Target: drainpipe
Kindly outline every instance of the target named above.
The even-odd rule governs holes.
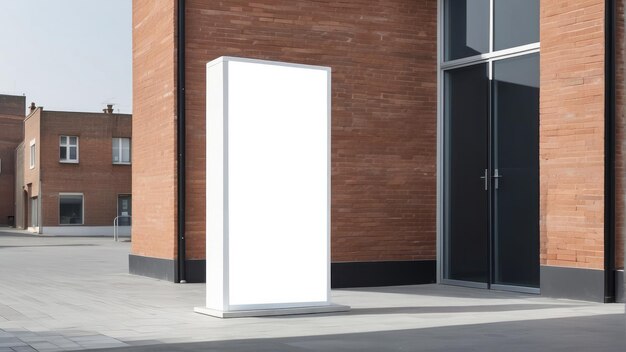
[[[186,257],[185,226],[185,210],[186,180],[185,169],[186,165],[185,160],[185,136],[186,132],[185,125],[185,0],[178,0],[177,13],[177,114],[177,200],[178,198],[177,211],[178,215],[177,219],[178,227],[177,231],[178,257],[178,274],[177,281],[180,283],[186,283],[186,267],[185,263]]]
[[[614,60],[615,50],[614,36],[615,24],[615,1],[606,0],[605,3],[605,59],[605,205],[604,264],[604,271],[605,275],[604,284],[604,299],[605,303],[614,303],[616,298],[615,281],[615,168],[615,77],[615,64]]]

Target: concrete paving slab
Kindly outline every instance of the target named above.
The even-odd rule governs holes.
[[[108,350],[114,348],[132,351],[194,351],[199,350],[240,351],[355,351],[418,350],[434,351],[477,350],[560,350],[561,346],[577,347],[595,345],[594,351],[624,351],[624,306],[620,304],[601,304],[577,301],[549,299],[533,295],[433,285],[333,290],[333,302],[353,307],[350,311],[330,314],[241,318],[224,320],[193,313],[193,307],[204,305],[204,284],[176,284],[127,274],[129,243],[120,243],[106,238],[46,237],[0,232],[0,317],[0,337],[21,342],[20,347],[39,347],[44,350],[71,349],[75,348]]]

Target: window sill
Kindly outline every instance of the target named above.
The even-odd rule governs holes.
[[[114,162],[111,164],[116,165],[132,165],[132,163],[128,162]]]
[[[79,162],[77,159],[76,161],[70,160],[59,160],[59,163],[66,164],[79,164]]]

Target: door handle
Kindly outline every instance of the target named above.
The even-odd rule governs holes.
[[[498,168],[494,170],[494,175],[492,177],[494,178],[495,188],[496,189],[500,188],[499,187],[499,179],[503,177],[503,175],[501,175],[500,176]]]
[[[487,191],[488,189],[488,169],[484,169],[484,176],[479,177],[484,180],[484,190]]]

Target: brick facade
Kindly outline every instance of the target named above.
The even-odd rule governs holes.
[[[369,261],[435,259],[436,161],[436,0],[412,1],[401,0],[379,3],[356,1],[348,2],[266,1],[186,1],[187,193],[186,250],[188,259],[203,259],[205,255],[205,63],[220,56],[235,56],[329,66],[333,69],[332,184],[332,261]],[[136,162],[133,187],[136,220],[133,230],[133,254],[174,259],[176,246],[175,98],[175,11],[174,1],[161,2],[158,7],[152,1],[134,1],[134,121]]]
[[[186,131],[186,259],[205,259],[205,63],[223,55],[328,66],[332,68],[332,262],[353,262],[434,260],[436,256],[436,216],[437,0],[347,1],[228,0],[216,2],[187,0],[185,13]],[[576,1],[542,0],[540,14],[541,67],[540,120],[540,264],[547,266],[604,270],[605,200],[605,2],[600,0]],[[133,255],[170,259],[176,259],[176,67],[176,1],[133,1],[134,131],[135,170],[133,182],[136,223],[133,229]],[[623,201],[623,180],[617,178],[618,202]],[[618,234],[624,231],[624,217],[617,217]],[[623,257],[617,256],[617,265],[623,268]],[[617,170],[624,170],[623,162],[618,160]],[[618,119],[624,119],[622,110],[618,110]],[[618,253],[624,244],[617,240]]]
[[[542,0],[540,24],[541,32],[540,165],[540,195],[541,265],[594,269],[604,269],[604,208],[605,106],[605,0],[571,1]]]
[[[26,108],[25,103],[25,96],[21,96],[7,95],[0,94],[0,115],[7,115],[24,117]]]
[[[133,153],[134,157],[133,192],[133,213],[134,221],[132,231],[132,254],[160,258],[174,258],[176,254],[177,185],[176,166],[176,58],[175,35],[176,9],[174,0],[133,0]]]
[[[435,259],[436,161],[436,24],[437,2],[432,0],[412,1],[400,0],[381,2],[364,1],[338,2],[285,1],[265,0],[261,1],[225,1],[219,2],[187,1],[186,17],[187,171],[187,253],[190,258],[204,258],[205,102],[205,63],[220,56],[235,56],[327,66],[332,67],[332,261],[367,261]]]
[[[110,226],[117,215],[117,197],[121,194],[131,194],[131,165],[117,165],[112,163],[112,138],[131,138],[131,115],[115,114],[63,112],[50,112],[44,111],[41,123],[42,128],[40,161],[43,173],[41,180],[43,184],[42,217],[44,226],[59,226],[59,192],[84,193],[84,226]],[[59,163],[59,139],[61,135],[79,136],[79,164]]]
[[[113,220],[117,215],[117,195],[131,195],[131,165],[112,164],[112,138],[132,138],[131,115],[122,114],[45,111],[39,107],[26,118],[24,142],[21,147],[23,179],[19,180],[16,192],[21,189],[26,193],[17,208],[20,220],[19,227],[30,226],[31,198],[36,197],[40,200],[40,223],[44,228],[60,226],[59,211],[59,193],[83,193],[83,226],[112,226]],[[59,150],[60,136],[78,136],[78,163],[60,163]],[[34,168],[30,168],[30,144],[35,141],[36,155]]]

